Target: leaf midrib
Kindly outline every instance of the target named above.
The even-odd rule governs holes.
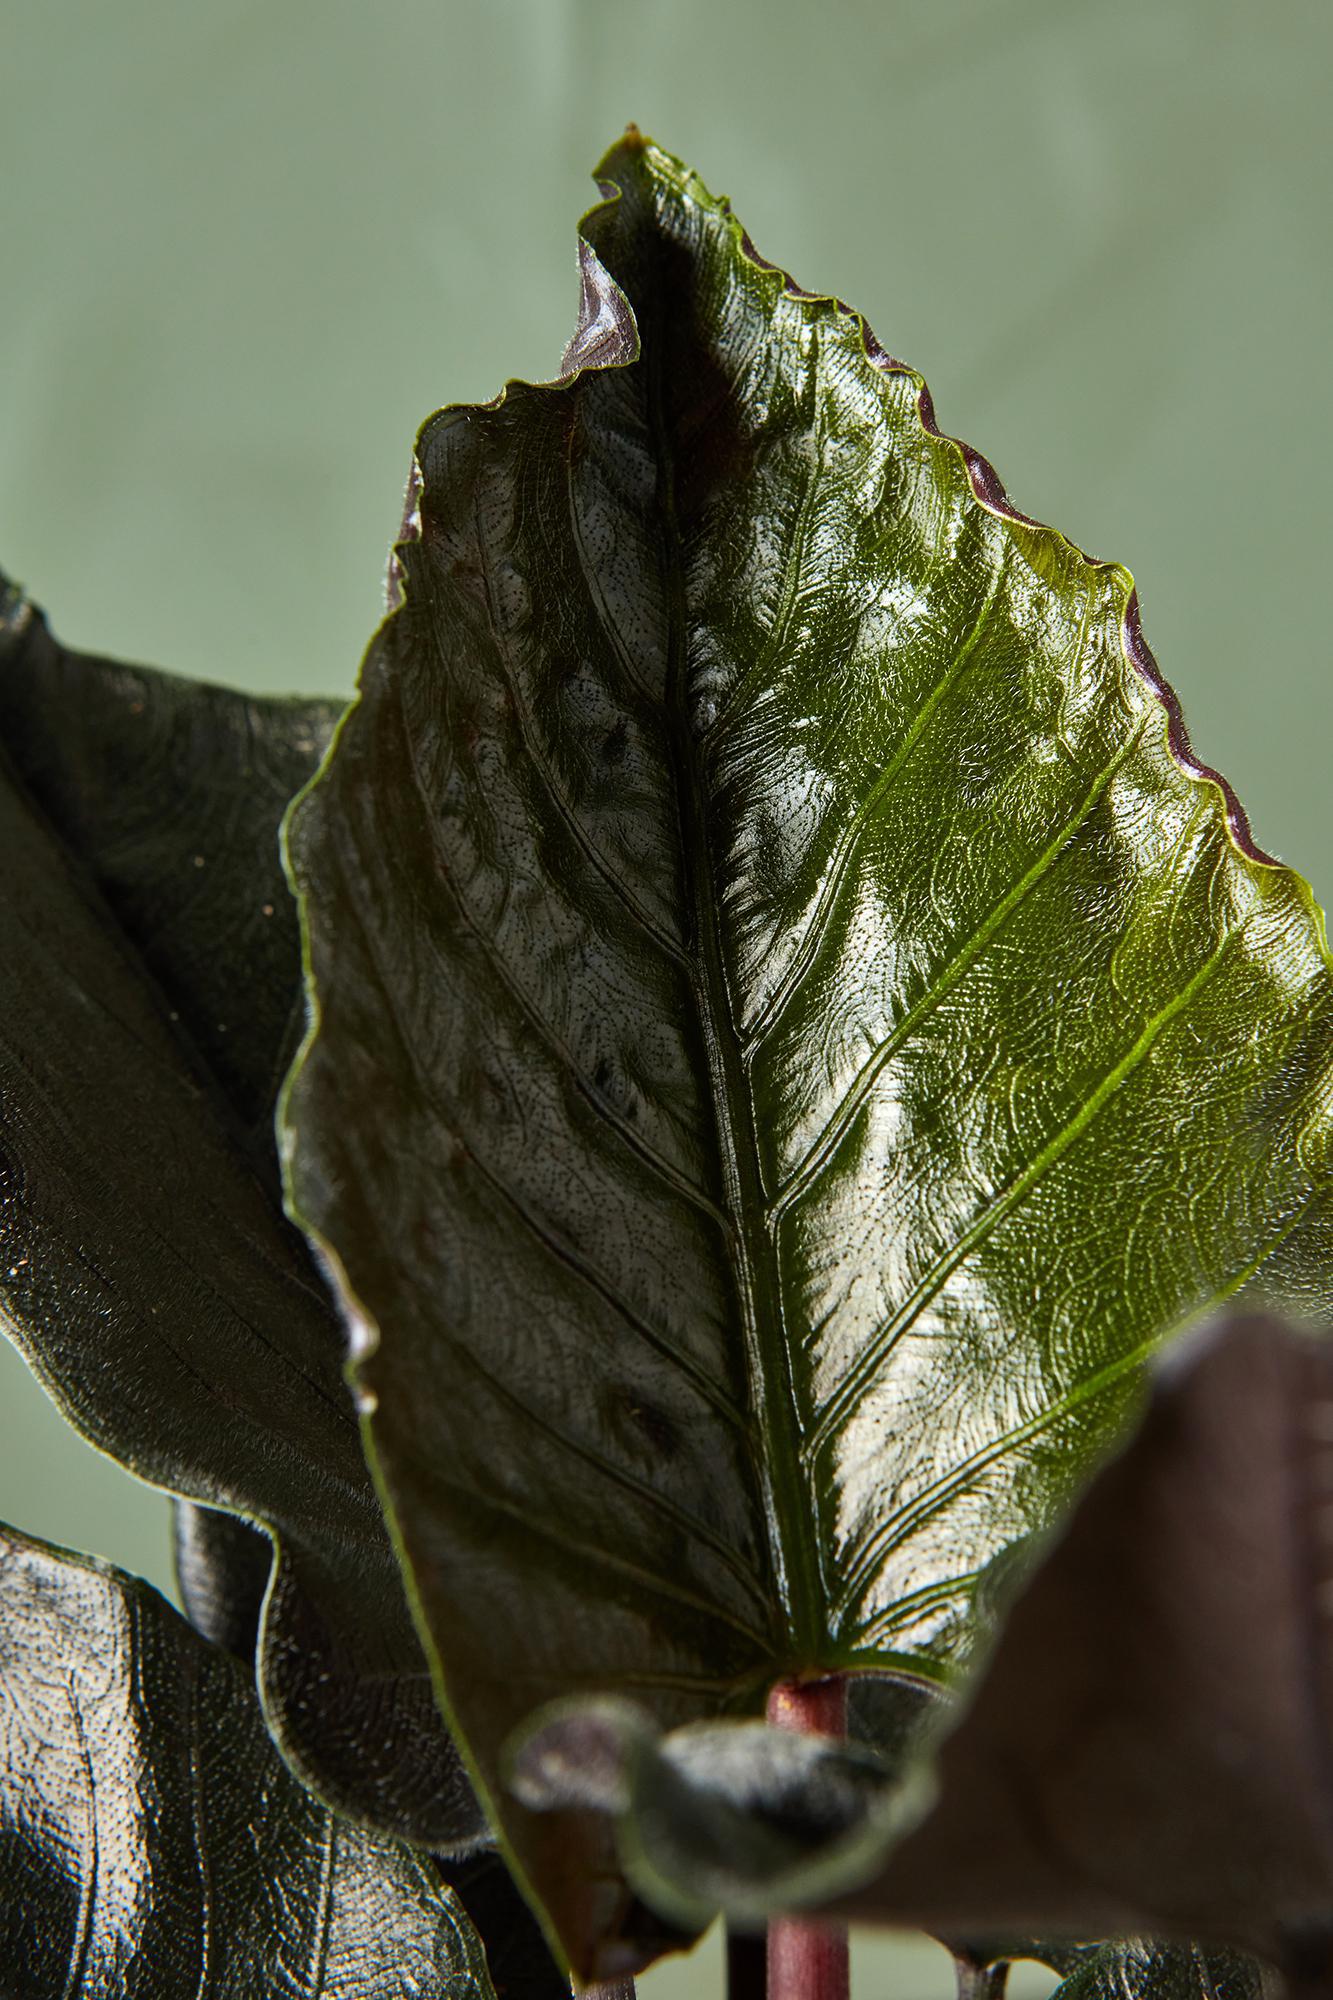
[[[644,338],[642,353],[649,432],[657,470],[657,507],[662,537],[667,600],[664,714],[674,776],[689,975],[712,1084],[710,1095],[722,1168],[728,1261],[744,1336],[750,1396],[763,1448],[756,1454],[773,1571],[788,1628],[783,1636],[794,1667],[819,1666],[826,1646],[825,1594],[801,1457],[801,1437],[775,1240],[766,1220],[766,1201],[754,1107],[731,1002],[709,835],[709,800],[703,761],[689,718],[686,579],[675,491],[675,460],[663,389],[662,294],[658,293],[652,333]]]

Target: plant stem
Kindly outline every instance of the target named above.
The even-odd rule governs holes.
[[[956,1953],[954,1958],[957,1987],[957,2000],[1004,2000],[1009,1969],[1007,1961],[984,1964]]]
[[[769,1923],[767,1949],[767,2000],[850,2000],[849,1954],[846,1926],[786,1917]],[[768,1721],[775,1726],[801,1733],[842,1738],[846,1732],[846,1676],[834,1675],[814,1682],[779,1682],[769,1694]]]

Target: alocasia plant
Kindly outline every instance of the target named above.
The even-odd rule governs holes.
[[[941,1681],[972,1644],[976,1585],[1007,1549],[1049,1522],[1129,1411],[1145,1358],[1165,1335],[1251,1285],[1303,1311],[1333,1311],[1327,1220],[1333,983],[1309,890],[1258,852],[1231,796],[1193,761],[1140,635],[1129,577],[1014,513],[985,464],[936,430],[925,390],[838,301],[807,295],[756,255],[728,207],[669,156],[631,134],[598,170],[608,198],[583,223],[584,316],[560,381],[434,417],[420,436],[414,515],[398,550],[403,597],[369,651],[359,698],[288,834],[308,939],[313,1028],[284,1107],[292,1209],[331,1259],[351,1321],[367,1428],[452,1715],[504,1835],[582,1972],[635,1957],[598,1824],[532,1812],[506,1783],[507,1745],[546,1701],[629,1695],[663,1728],[758,1709],[779,1678],[898,1666]]]
[[[741,1924],[817,1906],[930,1922],[954,1943],[969,1991],[999,1992],[1014,1937],[1155,1926],[1175,1944],[1038,1945],[1075,1996],[1257,1994],[1261,1973],[1213,1944],[1300,1958],[1273,1893],[1247,1926],[1223,1921],[1165,1864],[1152,1902],[1043,1897],[1017,1843],[1010,1876],[962,1865],[981,1833],[952,1769],[979,1751],[994,1686],[1062,1574],[1059,1548],[1030,1586],[927,1790],[944,1694],[981,1658],[1017,1577],[1137,1410],[1148,1360],[1178,1330],[1252,1295],[1305,1319],[1332,1319],[1333,986],[1320,918],[1305,883],[1260,852],[1229,789],[1195,760],[1140,632],[1131,579],[1015,512],[986,462],[938,431],[926,389],[840,301],[807,293],[758,255],[723,200],[632,130],[598,169],[604,198],[582,225],[583,314],[559,379],[434,416],[420,435],[389,613],[330,749],[331,708],[256,701],[66,654],[14,592],[0,637],[5,877],[3,1315],[36,1369],[87,1435],[180,1497],[183,1600],[204,1635],[254,1665],[265,1717],[295,1776],[342,1815],[428,1849],[465,1847],[491,1828],[580,1976],[628,1973],[723,1909]],[[485,1933],[497,1990],[546,1995],[561,1983],[491,1852],[442,1864]],[[278,1120],[288,1200],[352,1329],[351,1395],[333,1306],[278,1203],[272,1097],[298,1030],[294,913],[276,873],[278,816],[300,786],[287,844],[306,942],[308,1029]],[[857,1747],[778,1737],[758,1720],[775,1685],[799,1714],[848,1675]],[[775,1933],[773,1999],[827,2000],[838,1957],[802,1926]],[[1078,1708],[1093,1629],[1018,1675]],[[1255,1664],[1251,1715],[1290,1698],[1290,1647]],[[1153,1421],[1110,1479],[1149,1477]],[[412,1615],[481,1805],[431,1698]],[[1318,1879],[1323,1860],[1290,1811],[1282,1834]],[[1050,1770],[1018,1725],[1020,1790]],[[1099,1774],[1085,1807],[1126,1837]],[[1217,1438],[1169,1518],[1214,1476]]]

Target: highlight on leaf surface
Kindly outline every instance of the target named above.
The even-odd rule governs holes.
[[[273,1734],[299,1774],[342,1811],[402,1835],[442,1846],[479,1831],[477,1805],[437,1711],[343,1378],[345,1334],[302,1240],[282,1216],[272,1121],[274,1093],[301,1027],[299,937],[277,847],[280,815],[325,748],[338,710],[326,702],[263,700],[66,651],[19,591],[0,578],[0,811],[6,860],[0,879],[0,1321],[73,1424],[94,1443],[154,1485],[263,1525],[280,1545],[255,1666]],[[268,1563],[245,1526],[186,1518],[183,1599],[213,1637],[243,1652],[254,1639]]]
[[[613,1819],[626,1875],[649,1904],[698,1930],[720,1911],[745,1923],[804,1908],[932,1931],[982,1970],[1010,1953],[958,1945],[981,1934],[1028,1940],[1015,1952],[1079,1972],[1072,1993],[1101,1992],[1115,1952],[1128,1954],[1118,1975],[1147,1992],[1189,1990],[1205,1956],[1248,1992],[1262,1959],[1317,1992],[1333,1966],[1333,1842],[1329,1837],[1328,1748],[1333,1739],[1333,1643],[1328,1636],[1333,1350],[1327,1339],[1261,1316],[1239,1316],[1169,1351],[1139,1428],[1090,1485],[1016,1596],[971,1695],[951,1704],[899,1677],[853,1676],[848,1745],[791,1736],[756,1723],[709,1722],[657,1738],[641,1714],[611,1701],[566,1702],[538,1720],[516,1751],[510,1784],[534,1811],[597,1810]],[[1085,1949],[1031,1942],[1101,1936],[1178,1942]]]
[[[223,2000],[223,1996],[292,1993],[323,2000],[496,2000],[481,1943],[459,1904],[425,1861],[399,1843],[339,1820],[292,1779],[270,1741],[249,1679],[235,1662],[203,1640],[148,1586],[100,1562],[54,1551],[7,1528],[0,1533],[0,1984],[21,1974],[23,2000]]]
[[[1153,1944],[1137,1939],[1103,1946],[1085,1954],[1080,1964],[1058,1987],[1051,2000],[1122,2000],[1131,1993],[1135,2000],[1275,2000],[1273,1983],[1255,1962],[1230,1951]]]
[[[1196,1946],[1162,1945],[1138,1938],[1114,1943],[1058,1950],[1037,1945],[1014,1951],[1013,1959],[1035,1959],[1065,1974],[1050,2000],[1189,2000],[1278,2000],[1272,1978],[1254,1961],[1224,1950],[1206,1950]],[[960,2000],[1004,2000],[1010,1960],[995,1964],[979,1963],[974,1987],[960,1980]]]
[[[1333,1347],[1328,1338],[1252,1314],[1185,1342],[1167,1355],[1139,1430],[1093,1482],[1014,1604],[959,1722],[938,1750],[935,1805],[875,1874],[840,1900],[856,1916],[921,1925],[943,1935],[988,1929],[1033,1936],[1152,1936],[1227,1944],[1284,1969],[1298,1991],[1325,1991],[1333,1968],[1333,1849],[1329,1752],[1333,1739],[1333,1635],[1329,1624],[1333,1491]]]
[[[1253,1289],[1306,1317],[1332,1314],[1328,1163],[1333,994],[1321,923],[1305,883],[1258,853],[1231,793],[1196,762],[1140,634],[1131,578],[1012,511],[986,462],[937,430],[926,389],[839,301],[806,293],[758,257],[727,206],[668,154],[631,133],[598,169],[605,199],[582,223],[583,317],[562,379],[435,415],[419,435],[413,524],[396,552],[401,598],[367,653],[358,702],[288,824],[306,934],[312,1029],[284,1100],[289,1206],[336,1271],[354,1325],[368,1434],[448,1708],[511,1850],[583,1975],[651,1956],[596,1813],[535,1814],[505,1787],[506,1744],[548,1702],[586,1695],[630,1699],[663,1731],[757,1711],[778,1677],[881,1668],[948,1683],[976,1645],[978,1586],[1015,1546],[1056,1519],[1133,1410],[1146,1360],[1167,1335]]]

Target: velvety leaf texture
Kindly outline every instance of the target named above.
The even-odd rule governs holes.
[[[0,1534],[0,1990],[39,2000],[249,2000],[277,1994],[306,2000],[495,2000],[482,1946],[458,1903],[411,1849],[336,1819],[290,1776],[275,1753],[245,1672],[201,1638],[149,1587],[101,1563],[58,1554],[7,1529]]]
[[[299,1012],[299,945],[277,846],[279,817],[327,742],[335,712],[328,704],[269,702],[66,652],[20,593],[0,589],[0,926],[0,1321],[74,1424],[97,1445],[158,1486],[260,1522],[281,1540],[281,1562],[267,1601],[257,1663],[260,1689],[276,1737],[299,1773],[342,1810],[408,1836],[443,1845],[477,1831],[477,1807],[439,1717],[343,1379],[344,1333],[303,1242],[282,1215],[271,1121],[273,1091]],[[240,1649],[254,1636],[267,1564],[244,1525],[186,1519],[185,1601],[215,1639]]]
[[[1130,577],[1013,512],[986,463],[936,430],[926,390],[840,302],[804,293],[755,254],[727,206],[666,153],[630,134],[599,170],[607,198],[583,223],[584,314],[561,380],[437,415],[420,434],[417,511],[398,553],[404,599],[374,641],[330,763],[292,816],[289,852],[305,905],[314,1028],[286,1101],[292,1207],[338,1271],[356,1325],[369,1432],[452,1711],[516,1853],[586,1972],[626,1911],[570,1816],[535,1819],[503,1790],[504,1743],[538,1704],[585,1689],[629,1695],[666,1726],[758,1707],[775,1676],[865,1665],[946,1678],[972,1643],[977,1580],[1057,1511],[1130,1409],[1145,1358],[1167,1333],[1251,1285],[1306,1310],[1332,1309],[1327,1201],[1333,995],[1319,917],[1303,882],[1257,853],[1231,795],[1194,761],[1140,634]]]

